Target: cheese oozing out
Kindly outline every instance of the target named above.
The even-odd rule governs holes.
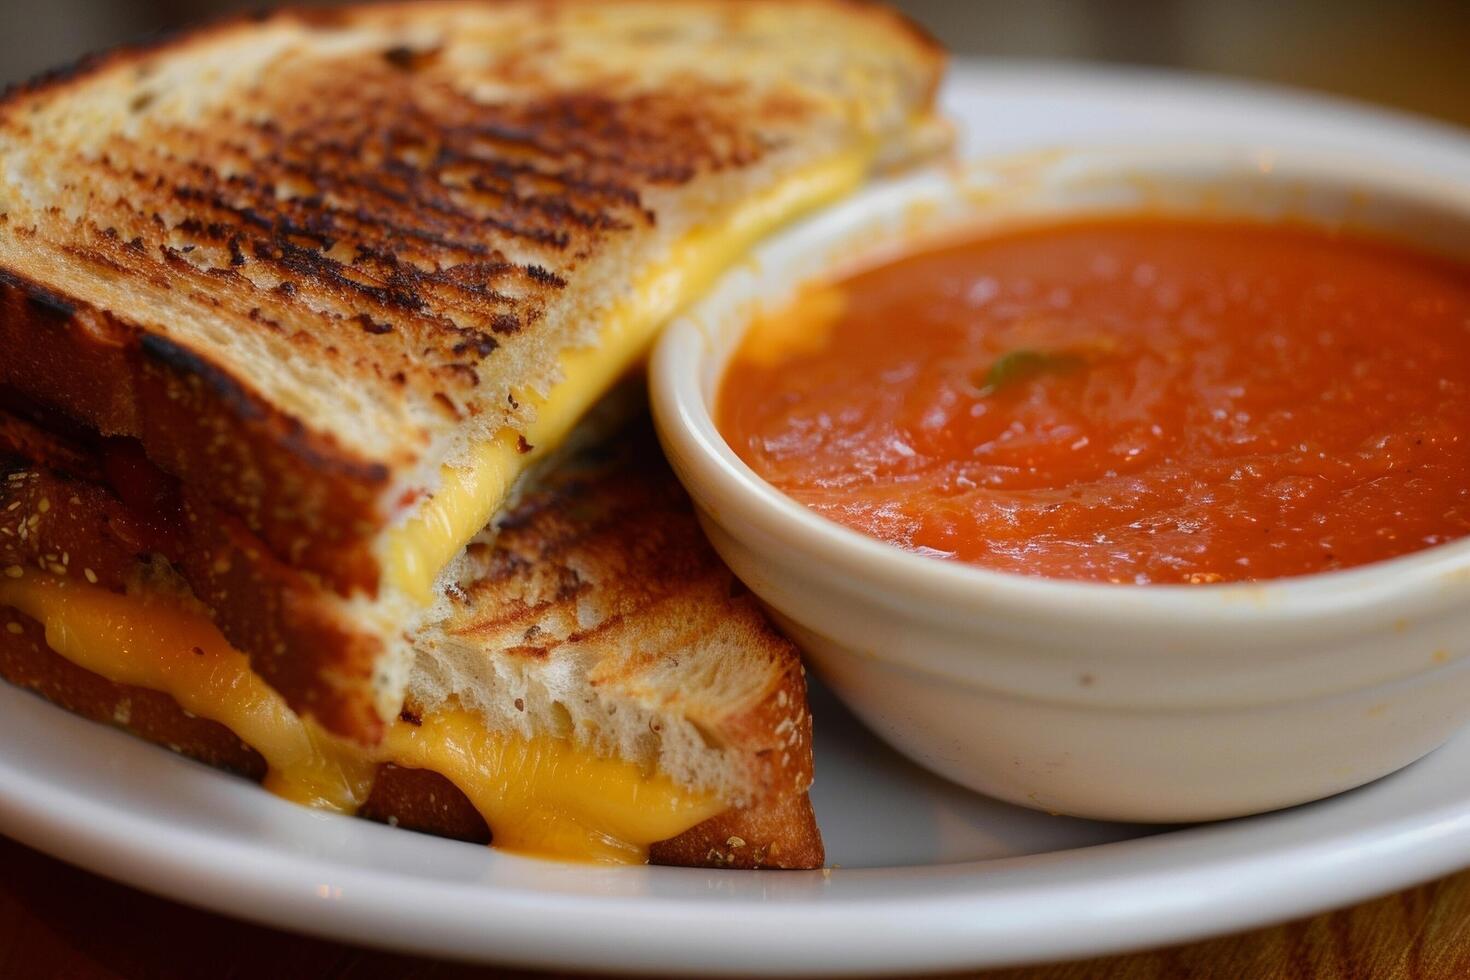
[[[355,813],[371,792],[378,766],[387,763],[437,772],[459,788],[488,823],[496,847],[548,857],[604,863],[642,863],[651,844],[674,837],[728,808],[713,795],[684,789],[662,774],[649,774],[633,761],[600,757],[566,739],[543,737],[527,739],[489,731],[478,716],[454,707],[426,713],[418,725],[400,719],[379,746],[367,749],[338,739],[297,715],[250,668],[246,656],[233,648],[206,616],[164,596],[145,593],[126,595],[31,570],[19,578],[0,578],[0,607],[9,606],[42,623],[50,649],[75,664],[111,681],[166,693],[192,714],[224,725],[266,760],[265,788],[291,801],[343,813]]]
[[[595,346],[568,351],[560,359],[561,377],[544,399],[527,390],[514,393],[518,401],[535,407],[536,417],[523,433],[505,429],[488,441],[472,448],[465,459],[441,469],[440,484],[409,518],[386,535],[381,554],[386,581],[422,605],[432,604],[434,584],[442,570],[490,521],[507,498],[516,479],[545,452],[562,443],[577,421],[649,348],[659,328],[756,243],[787,222],[851,192],[864,180],[875,154],[867,149],[850,151],[797,172],[735,208],[724,220],[693,232],[675,244],[669,257],[635,284],[628,300],[610,311]],[[520,451],[521,436],[532,449]]]
[[[387,763],[433,771],[453,782],[487,821],[496,846],[544,856],[613,863],[642,862],[650,844],[674,837],[728,808],[712,795],[691,791],[630,761],[600,757],[566,740],[549,737],[524,739],[491,732],[470,712],[452,708],[431,712],[418,725],[396,720],[379,746],[369,749],[340,740],[297,715],[250,668],[246,656],[233,648],[207,617],[161,595],[119,595],[94,586],[30,572],[20,579],[0,579],[0,606],[11,606],[44,624],[48,647],[75,664],[112,681],[166,693],[192,714],[223,724],[266,760],[266,788],[292,801],[344,813],[354,813],[370,795],[378,766]],[[695,231],[676,243],[667,259],[636,282],[627,300],[610,311],[595,345],[562,354],[560,379],[545,396],[519,390],[514,396],[537,411],[524,433],[505,429],[441,472],[441,483],[408,519],[387,533],[381,552],[386,581],[423,607],[432,604],[437,576],[502,507],[516,480],[542,455],[562,442],[581,416],[647,351],[659,328],[758,241],[778,227],[857,188],[871,168],[875,147],[845,153],[797,172],[741,204],[722,220]]]

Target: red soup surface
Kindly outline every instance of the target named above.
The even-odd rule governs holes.
[[[920,553],[1037,576],[1124,583],[1204,583],[1269,579],[1344,568],[1424,549],[1470,532],[1470,268],[1393,243],[1301,226],[1129,216],[1016,229],[920,252],[805,293],[789,310],[755,323],[722,382],[718,426],[742,459],[783,492],[832,520]]]

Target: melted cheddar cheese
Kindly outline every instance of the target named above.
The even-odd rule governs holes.
[[[484,818],[498,847],[542,856],[607,863],[642,863],[650,844],[673,837],[723,811],[726,806],[712,796],[684,790],[662,774],[646,774],[634,762],[600,757],[565,740],[545,736],[528,740],[491,732],[471,713],[453,708],[425,714],[420,724],[398,721],[379,747],[366,749],[337,739],[294,713],[250,668],[246,657],[231,646],[207,617],[159,595],[118,595],[101,588],[32,571],[19,578],[0,579],[0,602],[44,624],[47,644],[66,660],[112,681],[167,693],[190,713],[226,726],[267,761],[266,789],[297,803],[352,814],[369,796],[379,764],[388,763],[437,772],[461,789]]]
[[[518,852],[553,857],[571,856],[603,863],[640,863],[646,860],[648,845],[673,837],[723,811],[726,806],[711,796],[683,791],[664,776],[646,776],[634,762],[599,757],[559,738],[510,739],[487,730],[477,716],[462,710],[446,710],[427,714],[417,726],[401,722],[391,728],[383,746],[384,755],[399,765],[433,770],[459,787],[492,828],[495,844]]]
[[[442,468],[440,484],[412,516],[387,534],[381,555],[387,581],[425,606],[433,601],[433,585],[442,569],[486,526],[505,501],[515,480],[543,453],[561,443],[580,417],[646,352],[660,327],[703,290],[756,242],[795,217],[849,193],[861,183],[871,164],[872,152],[854,151],[798,172],[741,205],[724,222],[693,232],[675,246],[668,260],[638,281],[626,302],[611,311],[595,346],[569,351],[561,357],[561,379],[543,399],[528,391],[515,392],[516,399],[536,407],[536,419],[523,433],[505,429],[489,441],[472,449],[463,462]],[[532,449],[520,451],[521,435]]]
[[[250,670],[246,656],[232,648],[205,615],[186,611],[161,597],[121,595],[33,572],[23,578],[0,581],[0,605],[11,606],[43,624],[48,647],[74,664],[115,682],[167,693],[188,712],[224,725],[263,756],[270,771],[265,785],[280,796],[308,805],[344,812],[356,811],[371,790],[375,766],[290,710],[281,697]]]

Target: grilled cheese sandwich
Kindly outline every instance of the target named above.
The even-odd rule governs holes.
[[[872,171],[922,160],[942,147],[948,134],[932,110],[943,54],[914,27],[884,8],[825,0],[690,0],[674,5],[636,0],[445,0],[439,4],[386,3],[243,18],[147,47],[122,50],[9,92],[0,106],[0,399],[103,436],[129,438],[177,484],[177,569],[224,635],[296,712],[361,745],[376,744],[394,723],[414,667],[413,631],[443,611],[442,587],[463,546],[491,520],[529,466],[553,452],[581,413],[643,354],[657,328],[764,234],[852,189]]]
[[[765,235],[857,187],[870,173],[927,159],[948,141],[932,105],[944,57],[919,30],[885,9],[830,0],[500,0],[447,0],[270,13],[94,58],[0,97],[0,381],[0,570],[0,673],[66,706],[247,775],[288,799],[535,853],[592,860],[796,867],[822,860],[810,806],[810,724],[799,660],[712,554],[644,424],[572,464],[562,458],[579,419],[644,355],[658,329]],[[131,700],[149,705],[147,723],[129,721]],[[753,832],[770,838],[734,853]]]

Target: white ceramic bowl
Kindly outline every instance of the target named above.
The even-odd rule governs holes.
[[[1470,190],[1355,162],[1235,148],[1158,148],[1069,152],[983,163],[875,188],[773,240],[664,335],[652,360],[652,394],[661,439],[717,550],[768,607],[828,684],[877,732],[916,761],[975,790],[1035,808],[1101,819],[1171,822],[1225,818],[1297,804],[1353,788],[1407,765],[1443,743],[1470,714],[1470,539],[1352,570],[1255,584],[1195,587],[1103,585],[1026,577],[913,555],[823,519],[766,484],[731,451],[712,422],[711,407],[725,365],[755,312],[784,304],[799,285],[943,232],[1055,215],[1139,210],[1294,218],[1377,230],[1470,258]]]

